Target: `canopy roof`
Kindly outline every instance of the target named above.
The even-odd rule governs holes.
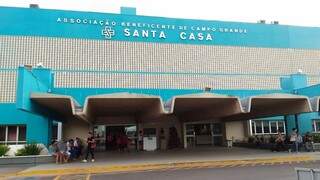
[[[226,117],[231,120],[236,120],[256,118],[272,116],[283,115],[297,114],[306,112],[310,112],[312,111],[310,102],[308,97],[304,96],[296,95],[281,93],[273,93],[275,94],[270,94],[254,96],[249,97],[240,101],[245,112],[237,116]]]
[[[76,114],[76,108],[80,106],[79,105],[71,96],[54,94],[48,93],[33,93],[30,95],[30,99],[36,103],[42,106],[47,108],[52,111],[64,116],[72,116]]]
[[[84,114],[91,117],[106,116],[134,115],[145,115],[147,114],[151,116],[157,116],[164,113],[163,104],[161,98],[157,96],[145,95],[141,94],[123,93],[115,93],[111,94],[107,94],[91,96],[87,97],[84,107]]]
[[[239,98],[232,96],[222,95],[210,93],[198,93],[196,94],[192,94],[186,95],[176,96],[169,102],[171,106],[170,112],[178,116],[183,117],[183,120],[200,120],[212,118],[216,118],[238,114],[243,112]]]
[[[165,111],[161,98],[158,96],[147,95],[143,94],[121,93],[106,94],[90,96],[86,98],[83,110],[79,108],[78,103],[70,96],[45,93],[33,93],[30,98],[35,102],[53,111],[66,116],[70,116],[74,115],[89,119],[97,117],[118,116],[131,116],[147,118],[158,117],[165,114],[174,114],[184,121],[193,121],[213,119],[244,120],[263,117],[283,115],[296,114],[312,111],[310,100],[305,96],[294,95],[281,93],[253,96],[241,100],[237,97],[210,93],[202,93],[182,95],[173,97],[166,105],[169,110]],[[319,111],[319,97],[313,97],[312,102],[314,111]]]

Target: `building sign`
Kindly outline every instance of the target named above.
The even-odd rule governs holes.
[[[0,35],[27,36],[35,36],[48,37],[105,40],[143,42],[185,44],[215,45],[234,46],[261,47],[282,48],[305,48],[320,49],[320,28],[310,27],[286,26],[282,25],[247,23],[184,19],[180,19],[157,17],[104,13],[85,12],[28,8],[20,8],[0,7]]]
[[[243,27],[233,26],[221,26],[213,24],[203,25],[174,24],[166,23],[167,24],[159,23],[150,23],[138,21],[121,21],[110,19],[94,19],[84,18],[84,19],[75,17],[71,18],[63,17],[59,17],[56,19],[56,23],[77,25],[98,26],[98,32],[106,39],[113,39],[122,38],[136,40],[144,40],[148,39],[151,40],[164,41],[167,39],[178,39],[182,41],[206,41],[210,42],[214,40],[219,37],[219,34],[227,34],[244,35],[248,33],[247,29]]]

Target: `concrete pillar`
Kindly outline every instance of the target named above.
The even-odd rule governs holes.
[[[58,122],[57,127],[57,139],[59,142],[62,138],[63,136],[62,132],[63,133],[62,127],[62,123],[60,122]]]

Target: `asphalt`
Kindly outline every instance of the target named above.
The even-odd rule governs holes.
[[[173,170],[178,172],[190,169],[196,170],[199,169],[219,169],[238,168],[262,166],[266,165],[270,166],[306,162],[314,162],[320,159],[320,152],[310,153],[287,153],[289,152],[274,153],[265,150],[238,148],[228,149],[224,148],[210,147],[208,148],[200,148],[188,150],[184,150],[148,152],[141,152],[121,153],[117,152],[109,153],[98,153],[97,158],[95,163],[88,163],[74,162],[60,165],[52,164],[45,164],[29,167],[15,167],[12,169],[9,167],[0,168],[0,178],[11,177],[15,179],[20,178],[25,178],[54,177],[59,179],[65,177],[81,176],[80,179],[90,179],[91,176],[97,176],[107,174],[118,174],[139,172],[158,171],[166,171]]]
[[[206,180],[297,180],[297,175],[295,169],[296,167],[311,168],[320,168],[320,161],[310,162],[305,162],[284,164],[262,165],[231,167],[207,168],[174,169],[159,170],[153,171],[130,172],[118,173],[110,173],[79,175],[69,175],[47,176],[25,177],[11,178],[18,180],[74,180],[139,180],[143,179],[148,180],[199,180],[197,179]]]
[[[118,174],[105,174],[91,175],[89,179],[98,180],[137,180],[145,179],[152,180],[199,180],[197,179],[206,180],[297,180],[297,175],[294,167],[299,167],[320,168],[320,162],[310,162],[308,163],[285,164],[277,165],[261,165],[246,167],[215,168],[186,169],[176,170],[157,171],[147,172],[126,173]]]

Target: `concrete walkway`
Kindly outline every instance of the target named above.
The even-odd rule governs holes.
[[[211,167],[225,167],[225,166],[266,164],[281,163],[286,163],[306,161],[314,161],[320,159],[320,152],[308,153],[271,152],[266,150],[240,148],[234,147],[236,148],[229,149],[221,147],[203,147],[205,148],[200,148],[184,150],[184,149],[164,151],[148,152],[114,152],[96,153],[96,162],[92,163],[73,162],[65,164],[43,164],[27,168],[25,170],[8,174],[11,176],[25,176],[48,175],[78,174],[103,173],[109,173],[134,171],[155,170],[173,168]]]

